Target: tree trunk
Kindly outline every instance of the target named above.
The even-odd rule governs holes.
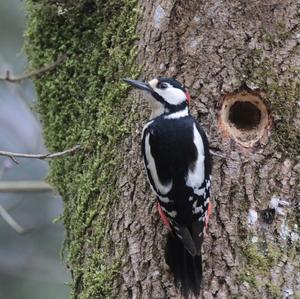
[[[300,222],[299,189],[300,165],[299,161],[300,91],[300,3],[295,0],[238,1],[160,0],[143,1],[123,0],[37,1],[27,0],[29,19],[27,34],[27,51],[33,68],[54,60],[61,54],[67,54],[67,60],[51,72],[35,80],[39,98],[38,107],[44,127],[45,140],[50,150],[60,150],[79,143],[84,150],[72,157],[52,161],[49,179],[57,188],[64,200],[64,221],[66,229],[65,258],[72,274],[72,298],[179,298],[165,265],[163,253],[166,230],[160,221],[155,208],[155,196],[150,190],[143,168],[140,151],[141,128],[150,114],[143,100],[133,93],[128,96],[128,87],[121,83],[121,77],[136,77],[138,73],[148,79],[158,75],[175,77],[187,85],[192,96],[191,112],[200,121],[208,135],[212,147],[225,157],[213,156],[212,215],[203,250],[204,274],[202,298],[300,298],[299,228]]]

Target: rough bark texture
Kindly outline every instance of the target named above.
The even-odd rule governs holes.
[[[204,246],[204,269],[203,298],[300,298],[299,231],[300,220],[299,191],[300,166],[299,162],[300,32],[300,4],[297,0],[271,1],[247,1],[191,0],[181,1],[151,0],[138,3],[138,63],[142,65],[142,76],[148,79],[158,75],[173,76],[190,87],[192,114],[199,119],[208,135],[211,145],[221,150],[226,159],[213,157],[213,213]],[[30,22],[28,33],[28,51],[33,65],[39,65],[66,49],[71,59],[54,73],[36,81],[47,143],[52,150],[64,148],[72,142],[83,143],[86,150],[78,156],[53,162],[50,178],[64,198],[65,212],[67,262],[73,275],[73,298],[178,298],[172,283],[172,278],[165,269],[163,253],[165,231],[156,214],[153,195],[145,178],[140,152],[140,139],[141,129],[149,114],[146,104],[140,99],[125,99],[127,89],[117,81],[123,76],[129,77],[137,74],[137,69],[131,62],[135,56],[132,50],[136,16],[135,3],[131,1],[80,1],[55,1],[40,6],[29,0]],[[218,114],[225,95],[243,89],[246,85],[260,94],[272,115],[272,129],[252,148],[244,148],[236,144],[230,136],[223,133]]]

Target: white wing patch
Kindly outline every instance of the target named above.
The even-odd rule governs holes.
[[[172,201],[167,197],[159,196],[158,196],[161,202],[162,201],[164,203],[168,203]]]
[[[203,196],[205,192],[205,187],[200,189],[195,188],[197,189],[194,189],[194,193],[199,196]]]
[[[199,195],[203,192],[205,191],[203,190],[198,188],[203,184],[205,174],[204,171],[205,171],[204,162],[205,157],[204,154],[204,148],[201,136],[197,129],[196,124],[194,124],[193,127],[194,143],[197,149],[198,155],[195,165],[193,170],[189,169],[186,181],[187,186],[192,187],[195,191],[194,192]]]
[[[145,155],[148,163],[146,166],[149,170],[151,174],[154,184],[157,190],[158,191],[162,194],[164,195],[168,193],[171,189],[173,185],[172,179],[167,185],[163,185],[160,181],[158,177],[158,176],[154,159],[151,153],[151,149],[149,140],[150,138],[150,134],[148,133],[145,138]]]
[[[170,211],[165,208],[162,206],[161,205],[161,209],[166,213],[172,218],[175,218],[177,215],[177,211],[173,210],[174,211]]]
[[[197,207],[196,206],[192,212],[194,214],[203,213],[203,207],[201,206]]]
[[[175,218],[177,215],[177,211],[173,210],[175,211],[166,211],[166,212],[170,217]]]
[[[201,213],[205,212],[203,211],[203,207],[201,204],[198,208],[197,206],[197,202],[198,204],[197,199],[193,204],[193,209],[192,213],[195,214]]]

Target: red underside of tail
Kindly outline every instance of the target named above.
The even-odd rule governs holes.
[[[171,230],[171,228],[170,223],[167,217],[161,208],[160,204],[157,201],[157,207],[159,215],[163,222],[167,227],[170,232]]]
[[[157,207],[159,215],[161,219],[168,229],[170,231],[172,230],[170,224],[170,223],[167,217],[164,212],[161,208],[160,204],[157,201]],[[207,216],[205,220],[205,229],[207,232],[208,226],[209,218],[211,214],[212,210],[212,205],[210,201],[208,205]]]

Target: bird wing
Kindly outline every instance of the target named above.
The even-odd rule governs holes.
[[[207,216],[207,210],[209,205],[210,187],[210,176],[211,172],[210,157],[208,142],[206,135],[202,129],[196,121],[195,121],[193,125],[193,139],[195,146],[197,150],[197,157],[194,163],[189,167],[188,174],[186,180],[186,184],[193,189],[193,195],[191,199],[192,205],[192,213],[194,216],[194,220],[191,225],[191,230],[192,238],[195,244],[197,254],[200,254],[201,248],[203,241],[203,233]]]
[[[153,190],[156,194],[157,196],[162,197],[166,195],[172,188],[173,183],[171,179],[162,181],[159,176],[156,165],[155,160],[153,156],[153,146],[154,148],[153,141],[153,131],[149,130],[146,128],[143,132],[142,146],[142,150],[144,161],[145,166],[150,184]]]

